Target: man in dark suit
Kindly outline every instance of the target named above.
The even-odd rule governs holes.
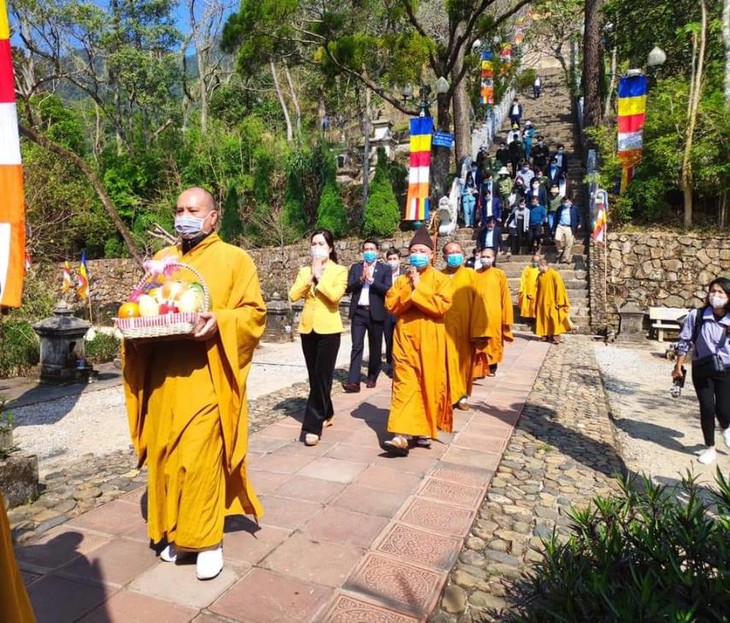
[[[550,164],[547,170],[547,176],[548,186],[551,187],[554,185],[560,187],[560,183],[563,178],[565,174],[558,164],[557,158],[551,157]]]
[[[495,257],[498,255],[501,245],[501,229],[494,217],[490,216],[486,220],[479,234],[479,245],[480,249],[490,248],[494,251]]]
[[[385,295],[390,286],[390,272],[385,264],[378,262],[378,242],[373,239],[366,239],[361,246],[363,261],[351,265],[348,276],[347,293],[351,294],[349,317],[351,321],[352,344],[348,380],[342,385],[345,391],[351,393],[360,392],[360,371],[362,362],[365,334],[368,334],[369,357],[366,384],[367,388],[374,388],[380,371],[384,322],[386,317],[386,313],[384,301]]]
[[[556,153],[553,156],[556,160],[557,165],[562,171],[566,177],[568,173],[568,158],[563,144],[558,144]]]
[[[532,158],[532,164],[535,169],[540,168],[544,170],[547,166],[549,161],[550,153],[549,147],[544,143],[544,137],[540,135],[537,138],[537,145],[533,145],[531,152]]]
[[[397,316],[386,311],[386,317],[384,322],[385,354],[385,372],[388,376],[392,376],[393,370],[392,352],[393,346],[393,335],[395,326],[398,319]],[[387,268],[387,274],[386,282],[390,288],[403,271],[401,265],[400,251],[395,248],[390,248],[387,252],[386,256]]]

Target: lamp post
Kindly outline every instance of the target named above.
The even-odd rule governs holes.
[[[657,46],[654,46],[647,56],[647,72],[648,87],[655,86],[659,71],[661,67],[666,61],[667,57],[665,52]]]

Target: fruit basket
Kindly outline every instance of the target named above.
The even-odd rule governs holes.
[[[173,336],[183,336],[192,334],[198,322],[200,313],[210,311],[210,294],[204,278],[195,268],[174,258],[166,258],[162,260],[152,260],[144,263],[145,274],[133,291],[128,300],[120,308],[115,323],[125,339],[159,338]],[[195,277],[198,281],[186,281],[176,277],[185,270]]]

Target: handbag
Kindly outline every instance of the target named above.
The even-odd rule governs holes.
[[[725,331],[721,340],[717,345],[717,352],[705,357],[697,359],[692,362],[692,366],[696,374],[703,376],[712,376],[717,374],[721,374],[730,369],[723,362],[719,353],[723,348],[727,339],[728,332]]]

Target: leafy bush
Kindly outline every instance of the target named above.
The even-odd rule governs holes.
[[[336,182],[331,181],[326,184],[322,193],[318,210],[318,215],[316,227],[329,229],[337,238],[344,236],[348,230],[347,213]]]
[[[121,342],[115,335],[101,332],[96,332],[93,338],[85,342],[85,356],[87,361],[91,363],[102,363],[112,361],[119,356],[120,350]]]
[[[239,197],[235,186],[232,185],[228,191],[224,207],[221,221],[220,234],[223,240],[232,244],[236,244],[239,240],[243,232],[243,226],[239,209]]]
[[[39,340],[29,321],[10,318],[0,321],[0,378],[8,378],[25,375],[39,362]]]
[[[526,91],[531,90],[535,80],[537,73],[534,68],[526,68],[517,76],[516,81],[516,87],[518,91]]]
[[[718,468],[716,477],[717,489],[706,489],[698,484],[695,477],[688,474],[676,488],[654,485],[644,477],[640,488],[634,488],[631,480],[623,480],[621,495],[595,499],[587,509],[572,511],[572,534],[566,542],[559,542],[555,535],[546,541],[544,559],[537,564],[526,583],[518,587],[525,604],[513,612],[508,620],[514,622],[652,621],[683,622],[726,622],[730,606],[730,485]]]
[[[376,167],[376,172],[371,185],[365,210],[363,229],[363,235],[368,236],[388,237],[395,233],[401,220],[401,212],[390,182],[389,165],[383,149],[378,150],[378,163]]]

